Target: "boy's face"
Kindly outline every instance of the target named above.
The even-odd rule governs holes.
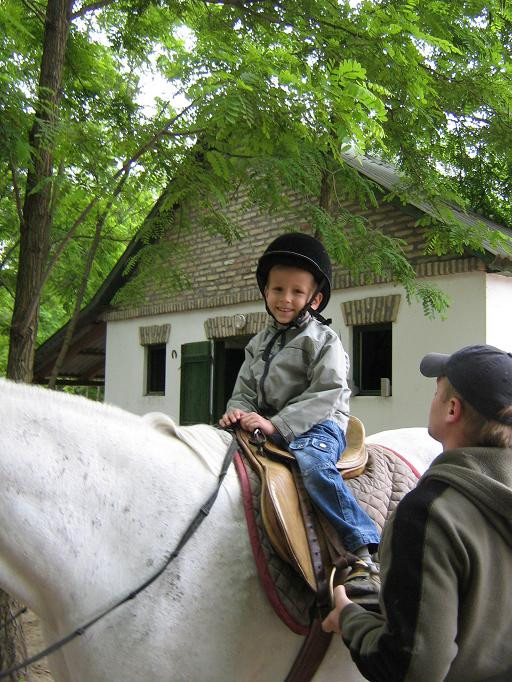
[[[270,269],[265,290],[265,296],[268,307],[275,319],[282,324],[287,324],[294,320],[302,309],[310,299],[316,289],[316,283],[312,274],[305,270],[293,267],[277,265]],[[322,293],[318,293],[311,304],[311,309],[317,309],[321,302],[323,297]]]

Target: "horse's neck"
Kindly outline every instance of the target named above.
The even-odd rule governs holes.
[[[441,445],[430,436],[426,428],[422,427],[411,427],[407,428],[383,431],[366,437],[366,442],[380,444],[393,450],[403,456],[421,474],[426,470],[432,461],[441,451]]]
[[[85,403],[64,400],[55,411],[49,404],[47,410],[27,399],[30,394],[12,395],[0,440],[0,527],[11,531],[1,535],[3,587],[39,612],[44,611],[49,602],[61,599],[81,602],[84,589],[102,599],[133,588],[134,576],[142,576],[163,557],[215,481],[213,472],[182,443],[158,433],[139,418],[99,411],[88,412]]]

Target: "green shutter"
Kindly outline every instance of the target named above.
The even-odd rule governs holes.
[[[220,417],[224,414],[227,401],[225,394],[225,380],[226,366],[225,368],[226,357],[225,344],[223,340],[215,340],[213,352],[214,361],[213,382],[213,390],[212,394],[213,398],[213,420],[216,424]]]
[[[181,375],[180,406],[180,424],[185,425],[200,423],[211,423],[212,419],[211,410],[211,378],[212,356],[212,345],[211,341],[184,344],[181,348]]]

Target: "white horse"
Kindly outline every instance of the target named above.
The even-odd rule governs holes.
[[[164,415],[147,419],[81,398],[0,380],[0,587],[38,614],[48,643],[66,635],[138,586],[163,564],[193,517],[214,490],[230,436],[207,425],[176,429],[176,437],[161,432],[174,427]],[[284,679],[303,641],[277,618],[260,586],[246,528],[239,483],[234,467],[230,467],[211,512],[167,571],[136,598],[118,608],[50,657],[53,676],[60,682],[278,682]],[[420,428],[380,433],[371,440],[395,448],[422,471],[439,449]],[[334,639],[314,681],[342,679],[346,682],[362,680],[341,641]]]

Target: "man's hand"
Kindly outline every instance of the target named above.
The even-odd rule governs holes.
[[[260,429],[265,435],[270,436],[278,431],[271,421],[254,412],[244,413],[240,420],[240,424],[245,431],[252,432],[256,429]]]
[[[235,426],[240,420],[243,416],[247,414],[247,413],[239,409],[234,409],[224,414],[219,420],[219,425],[224,428],[227,428],[231,426]]]
[[[334,598],[335,606],[322,623],[322,629],[326,632],[333,632],[337,634],[341,633],[339,622],[340,614],[345,607],[353,602],[346,596],[345,588],[341,585],[334,588]]]

